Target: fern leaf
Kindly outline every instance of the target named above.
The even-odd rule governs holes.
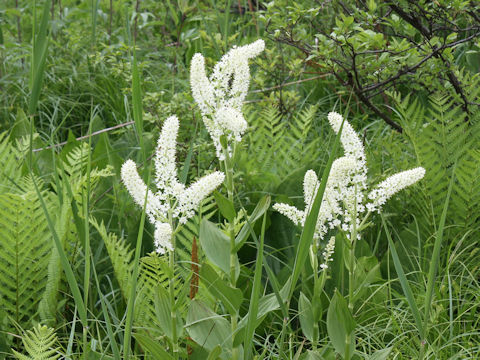
[[[130,286],[133,269],[133,250],[127,245],[123,239],[119,239],[114,233],[108,233],[103,222],[99,225],[95,218],[91,217],[90,222],[97,230],[104,242],[114,269],[115,276],[119,284],[121,292],[124,298],[127,299],[130,294]]]
[[[37,325],[32,331],[30,330],[26,332],[22,338],[23,345],[29,356],[24,355],[14,350],[13,351],[16,358],[22,360],[55,360],[61,357],[60,349],[58,346],[58,339],[53,329],[45,326]]]
[[[46,286],[39,307],[39,311],[40,317],[44,323],[50,324],[54,324],[56,317],[59,292],[63,276],[63,272],[58,251],[56,247],[52,247],[48,268],[48,274]],[[76,235],[73,224],[71,220],[71,208],[69,202],[64,202],[60,208],[55,227],[58,236],[61,241],[64,248],[66,247],[67,238]]]
[[[45,219],[44,214],[36,194],[28,193],[23,195],[11,194],[0,195],[0,243],[0,267],[2,274],[0,278],[0,304],[11,319],[22,326],[29,325],[36,312],[46,284],[48,264],[52,246],[52,240]],[[7,328],[11,330],[13,325],[8,323]]]
[[[20,152],[8,141],[8,137],[6,132],[0,134],[0,162],[2,165],[0,171],[0,193],[12,192],[16,190],[18,181],[21,179],[22,175],[21,167],[22,163],[19,159],[22,157]]]

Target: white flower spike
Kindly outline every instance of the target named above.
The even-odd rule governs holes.
[[[355,226],[359,227],[361,215],[367,210],[369,213],[375,211],[379,212],[388,199],[398,192],[407,187],[414,184],[424,177],[425,169],[420,167],[395,174],[379,184],[370,191],[367,197],[367,171],[364,147],[358,135],[350,124],[339,114],[331,111],[328,115],[328,120],[334,131],[338,133],[342,123],[344,123],[340,140],[344,150],[344,156],[335,160],[332,165],[323,197],[317,221],[314,237],[317,241],[322,240],[330,228],[339,227],[349,234]],[[280,203],[273,206],[274,209],[286,216],[296,224],[303,226],[317,192],[319,184],[317,176],[313,170],[308,170],[305,175],[303,184],[304,190],[305,211],[301,211],[290,205]],[[330,257],[334,244],[332,239],[327,245],[324,255],[325,259]],[[326,269],[328,260],[321,267]]]
[[[247,123],[242,114],[242,106],[248,91],[250,76],[248,61],[256,56],[264,50],[265,44],[263,40],[258,40],[253,43],[239,47],[233,47],[214,67],[209,79],[205,70],[205,58],[199,53],[194,55],[191,61],[190,78],[192,94],[200,109],[204,123],[215,145],[218,159],[223,160],[222,147],[220,143],[220,137],[224,135],[230,140],[239,142],[247,127]]]
[[[391,176],[379,184],[369,193],[368,197],[372,202],[366,205],[369,211],[376,211],[380,212],[381,208],[386,202],[390,198],[395,194],[405,188],[417,182],[425,176],[425,169],[421,167],[418,167],[413,169],[401,172]]]
[[[175,157],[176,150],[176,139],[179,126],[179,122],[176,116],[170,116],[164,123],[158,142],[154,160],[156,174],[155,178],[157,193],[148,190],[146,212],[151,223],[155,225],[154,241],[157,252],[161,254],[173,250],[172,238],[173,230],[171,225],[168,221],[170,217],[184,223],[193,216],[196,209],[202,201],[214,190],[223,183],[225,177],[223,173],[218,171],[201,178],[187,188],[178,181]],[[121,178],[133,199],[139,206],[143,207],[147,190],[147,186],[138,174],[135,162],[128,160],[123,164],[121,171]]]

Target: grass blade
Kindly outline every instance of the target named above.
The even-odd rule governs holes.
[[[117,342],[115,338],[115,334],[114,334],[107,308],[105,303],[106,299],[102,293],[98,279],[97,273],[95,267],[93,267],[93,272],[96,283],[96,285],[101,304],[102,311],[107,329],[107,335],[110,341],[111,348],[114,356],[114,360],[120,360],[121,358],[120,353]]]
[[[132,98],[133,116],[141,150],[143,158],[142,158],[144,163],[146,162],[146,158],[145,149],[143,142],[143,112],[142,105],[141,82],[137,62],[136,52],[134,43],[133,49],[132,78]]]
[[[421,316],[417,305],[408,281],[405,274],[400,260],[394,244],[391,237],[390,233],[387,228],[383,214],[381,214],[382,223],[386,234],[394,264],[402,289],[406,297],[411,310],[420,335],[422,338],[424,333]]]
[[[146,210],[148,191],[146,191],[144,204],[137,238],[133,271],[131,281],[130,290],[130,294],[128,299],[127,308],[126,322],[125,327],[123,349],[123,359],[128,359],[129,357],[130,345],[132,333],[133,317],[136,294],[136,288],[139,269],[140,256],[142,244],[144,227],[146,214]],[[148,174],[147,187],[150,185],[151,171],[151,167]]]
[[[245,346],[244,353],[244,359],[246,360],[251,358],[252,347],[252,343],[256,324],[261,285],[262,268],[264,244],[264,240],[266,220],[266,211],[263,217],[262,227],[260,237],[260,246],[258,247],[255,268],[252,292],[250,302],[249,311],[249,315],[247,323],[245,332],[244,345]]]
[[[33,42],[31,58],[30,79],[29,78],[30,95],[28,107],[29,115],[33,115],[36,110],[44,77],[46,57],[49,40],[48,35],[49,15],[50,17],[49,8],[49,1],[45,0],[42,16],[38,33],[36,33],[36,18],[35,3],[34,6],[34,18],[32,42]]]
[[[95,46],[96,40],[96,30],[97,20],[98,4],[98,0],[91,0],[92,14],[92,37],[91,42],[92,46]]]
[[[84,327],[87,327],[87,312],[74,274],[64,250],[61,242],[55,229],[55,226],[51,218],[42,195],[39,189],[33,173],[32,164],[32,154],[33,146],[32,142],[33,136],[33,119],[31,116],[30,143],[30,153],[29,151],[30,163],[29,170],[35,189],[43,210],[56,247],[59,255],[61,264],[67,278],[68,283],[78,310],[81,322]]]
[[[427,289],[424,306],[425,310],[424,317],[424,333],[422,337],[422,345],[420,358],[423,358],[423,354],[425,341],[428,334],[428,325],[432,300],[433,293],[437,271],[440,260],[440,253],[445,225],[448,208],[453,186],[455,177],[455,171],[457,163],[456,161],[453,168],[449,186],[442,213],[437,231],[437,235],[435,240],[434,247],[430,264],[427,283]]]

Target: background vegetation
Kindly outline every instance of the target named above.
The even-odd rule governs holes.
[[[130,356],[168,360],[172,328],[165,325],[164,295],[169,271],[166,259],[153,253],[153,228],[142,220],[142,213],[134,204],[120,180],[120,166],[128,158],[134,159],[146,175],[162,121],[174,113],[180,118],[178,161],[181,179],[189,181],[216,167],[215,152],[189,90],[189,64],[194,53],[202,52],[209,68],[230,48],[264,38],[267,50],[251,64],[252,82],[244,110],[249,127],[235,159],[237,232],[254,230],[239,253],[240,271],[237,287],[244,300],[237,311],[247,318],[260,240],[264,239],[261,312],[248,358],[270,359],[333,358],[341,355],[328,327],[327,313],[336,290],[345,297],[349,290],[343,259],[342,241],[338,241],[330,276],[321,295],[318,348],[313,347],[307,306],[314,295],[312,270],[307,260],[286,314],[276,299],[292,273],[301,231],[270,207],[262,221],[246,216],[268,200],[301,205],[302,183],[305,170],[323,171],[335,140],[325,115],[333,109],[345,115],[363,139],[372,183],[401,170],[421,165],[427,170],[424,181],[393,198],[365,231],[356,253],[358,263],[356,303],[353,314],[357,350],[353,358],[382,359],[455,359],[480,358],[480,268],[478,258],[480,203],[480,5],[475,1],[446,0],[428,1],[260,1],[50,0],[4,0],[0,5],[0,266],[0,358],[29,353],[31,358],[124,358]],[[229,358],[225,349],[216,349],[217,343],[242,344],[245,334],[230,335],[228,326],[211,314],[228,312],[218,294],[208,284],[209,275],[220,277],[198,241],[202,218],[222,224],[227,220],[212,197],[178,235],[176,309],[191,326],[180,333],[184,359]],[[138,272],[133,320],[126,316],[134,272]],[[143,237],[139,262],[134,255],[138,234]],[[212,266],[199,277],[197,264]],[[133,338],[127,337],[129,321],[133,321]],[[197,319],[188,318],[193,305]]]

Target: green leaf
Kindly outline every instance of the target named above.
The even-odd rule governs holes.
[[[170,0],[167,0],[167,4],[169,8],[172,18],[173,19],[176,26],[178,26],[180,20],[175,7],[173,6],[172,5]]]
[[[15,122],[12,129],[11,128],[10,134],[11,138],[15,138],[19,139],[23,136],[28,136],[30,133],[30,123],[23,109],[19,108],[18,107],[17,112],[15,119]]]
[[[346,345],[348,338],[352,339],[356,324],[345,300],[341,294],[340,294],[337,289],[330,303],[327,314],[327,331],[331,341],[335,349],[341,356],[345,358],[346,349]],[[352,340],[349,344],[350,348],[349,354],[352,354],[354,349]]]
[[[369,360],[387,360],[393,348],[394,347],[387,347],[389,348],[382,349],[377,351],[371,355],[368,359]]]
[[[158,360],[172,360],[175,358],[168,353],[167,353],[162,345],[157,341],[146,335],[140,334],[135,332],[133,335],[136,340],[137,340],[141,347],[149,352],[153,359]]]
[[[323,356],[317,351],[313,351],[309,350],[305,355],[304,353],[302,357],[301,355],[301,360],[325,360],[328,359]]]
[[[21,360],[25,359],[38,360],[55,360],[61,357],[60,349],[58,345],[58,341],[57,336],[53,328],[49,328],[46,326],[42,326],[39,324],[31,331],[27,331],[22,338],[23,345],[30,356],[28,357],[13,350],[13,352],[16,358]]]
[[[355,280],[355,291],[353,297],[353,304],[359,299],[364,296],[368,289],[371,284],[382,280],[380,269],[380,264],[375,256],[361,256],[357,261],[355,267],[355,272],[354,276]]]
[[[207,264],[203,264],[200,273],[200,277],[201,281],[205,284],[209,292],[222,302],[230,314],[237,314],[243,301],[243,294],[241,290],[237,288],[234,288],[229,285],[223,280],[220,277],[212,267]]]
[[[222,349],[220,345],[216,345],[209,354],[207,360],[217,360],[221,353],[222,353]]]
[[[230,274],[230,240],[227,235],[217,228],[215,224],[205,219],[203,219],[200,225],[200,243],[208,259],[222,270],[226,274]],[[236,269],[237,277],[239,272],[238,256],[235,254]]]
[[[230,353],[232,348],[232,337],[229,322],[223,317],[217,314],[206,305],[197,299],[191,301],[187,316],[187,323],[185,326],[190,337],[198,344],[202,346],[209,351],[212,351],[217,345],[221,346],[224,352]]]
[[[30,69],[30,79],[29,83],[30,91],[30,95],[28,109],[30,116],[35,113],[40,95],[40,91],[43,83],[45,68],[46,57],[49,40],[47,32],[48,28],[50,12],[50,5],[49,1],[45,0],[42,16],[38,33],[35,34],[36,20],[34,17],[34,33]]]
[[[235,219],[236,213],[234,208],[234,204],[228,199],[216,190],[213,195],[221,213],[230,223],[233,223]]]
[[[247,240],[250,233],[250,229],[259,218],[267,211],[270,206],[271,201],[271,197],[269,195],[265,195],[258,203],[252,213],[249,217],[248,220],[242,228],[235,240],[235,247],[234,251],[237,253]]]
[[[171,308],[169,295],[165,289],[162,284],[158,284],[155,290],[154,303],[156,316],[161,328],[165,335],[171,339],[173,339],[172,329],[171,322]],[[183,325],[181,317],[177,316],[176,334],[180,335],[182,333]]]
[[[430,316],[430,311],[432,304],[432,299],[434,291],[436,275],[439,266],[441,253],[440,253],[443,240],[443,236],[448,209],[455,177],[455,172],[458,160],[456,160],[454,164],[449,186],[442,212],[436,236],[432,257],[430,262],[427,285],[425,300],[424,305],[425,310],[424,315],[424,324],[423,328],[424,332],[422,335],[422,341],[428,336],[428,324]]]
[[[19,195],[7,193],[0,195],[0,268],[1,273],[0,280],[0,308],[7,315],[0,325],[2,331],[14,331],[14,323],[24,328],[30,327],[32,319],[36,313],[43,294],[48,283],[48,267],[51,250],[53,246],[48,227],[37,196],[32,191]],[[48,209],[52,212],[52,207],[50,203]]]
[[[290,283],[288,281],[279,292],[277,298],[277,294],[273,293],[262,297],[259,301],[256,319],[255,328],[261,323],[266,315],[271,312],[280,309],[281,306],[278,301],[279,297],[283,303],[286,301],[290,287]],[[248,313],[239,321],[237,328],[237,333],[235,336],[234,346],[241,344],[245,336],[244,331],[250,318],[250,314]]]
[[[302,330],[303,334],[305,335],[307,339],[313,342],[313,337],[314,319],[312,306],[310,302],[306,296],[301,292],[298,304],[299,317]]]
[[[77,281],[60,239],[59,238],[53,222],[42,194],[33,175],[32,169],[30,167],[30,174],[32,177],[32,181],[46,219],[48,226],[53,237],[56,248],[60,257],[60,262],[64,271],[77,308],[81,321],[84,326],[87,326],[87,313],[85,305],[83,301]]]
[[[381,213],[382,222],[387,238],[390,252],[392,256],[395,268],[403,291],[406,297],[411,310],[415,320],[416,325],[420,335],[422,336],[424,333],[421,316],[415,300],[415,298],[411,289],[409,283],[403,270],[403,268],[394,243],[393,242],[390,233],[387,228],[384,217]]]
[[[260,243],[258,246],[252,291],[248,315],[246,316],[247,320],[244,343],[245,345],[245,359],[249,359],[251,356],[251,351],[254,333],[257,326],[257,319],[259,304],[261,285],[262,269],[264,245],[264,241],[266,218],[266,213],[263,218],[262,227],[260,237]]]

